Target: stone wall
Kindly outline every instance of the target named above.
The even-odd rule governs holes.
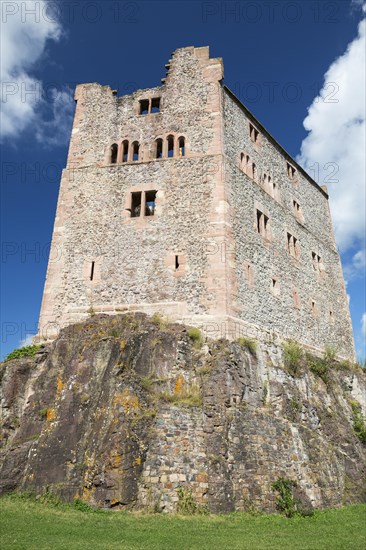
[[[225,170],[227,185],[230,190],[230,203],[232,212],[237,290],[233,298],[237,307],[237,316],[246,321],[261,325],[286,337],[295,339],[318,348],[327,345],[336,349],[339,354],[348,357],[353,357],[353,336],[339,255],[334,241],[327,195],[297,168],[295,183],[288,177],[285,163],[292,160],[267,135],[266,131],[252,118],[228,91],[224,92],[225,148]],[[244,152],[256,164],[257,174],[256,182],[250,173],[246,174],[240,164],[240,155]],[[256,213],[258,209],[269,218],[269,234],[267,238],[258,233]],[[287,232],[298,240],[299,258],[292,257],[288,252]],[[249,132],[250,120],[259,130],[259,146],[251,141]],[[314,269],[312,252],[321,258],[319,272]],[[276,187],[274,192],[264,181],[264,174],[271,177]],[[293,204],[294,199],[300,207],[300,214],[296,215]],[[298,292],[298,305],[294,298],[294,292]],[[273,289],[272,279],[277,280]]]
[[[128,96],[117,97],[111,89],[97,84],[80,85],[76,91],[77,105],[67,164],[63,174],[40,320],[40,334],[45,338],[70,323],[85,318],[90,308],[99,311],[117,311],[132,305],[151,312],[157,309],[171,313],[173,318],[215,311],[226,312],[225,290],[226,286],[225,265],[221,277],[214,277],[212,266],[218,259],[209,252],[217,240],[221,241],[226,230],[215,229],[222,217],[220,206],[223,194],[221,174],[211,167],[217,165],[216,157],[221,151],[220,80],[222,76],[222,60],[209,58],[208,49],[189,47],[174,52],[164,87],[138,91]],[[128,210],[131,206],[131,192],[157,191],[155,216],[132,218]],[[126,139],[140,142],[140,161],[111,164],[109,154],[111,143],[120,143]],[[163,138],[165,146],[168,135],[185,137],[185,156],[159,159],[154,158],[155,139]],[[138,115],[139,99],[161,96],[161,109],[159,113]],[[94,279],[90,282],[90,272],[94,261]],[[176,255],[179,265],[176,269]]]

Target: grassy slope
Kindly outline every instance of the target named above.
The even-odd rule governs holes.
[[[96,513],[91,512],[87,513],[63,506],[55,507],[35,502],[6,497],[0,500],[1,514],[1,550],[13,549],[36,550],[81,549],[102,550],[184,550],[190,549],[207,550],[255,550],[259,549],[304,550],[357,550],[366,548],[366,506],[360,505],[352,506],[342,509],[316,513],[313,517],[287,519],[279,516],[252,516],[248,514],[233,514],[225,516],[204,516],[140,515],[114,512]]]

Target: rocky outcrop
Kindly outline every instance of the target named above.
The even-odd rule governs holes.
[[[178,324],[166,324],[161,318],[127,314],[116,316],[99,315],[63,330],[58,338],[34,357],[9,361],[1,365],[2,445],[1,488],[3,492],[14,490],[52,491],[65,500],[80,498],[97,506],[172,511],[176,509],[179,487],[191,493],[196,502],[214,512],[244,510],[250,507],[271,511],[275,510],[275,496],[270,485],[280,477],[296,481],[298,496],[307,507],[329,507],[363,500],[365,496],[365,469],[366,447],[355,435],[351,399],[365,406],[365,373],[358,369],[333,368],[325,380],[305,368],[295,376],[283,367],[282,349],[267,344],[250,351],[243,342],[211,341],[201,344],[198,333]]]

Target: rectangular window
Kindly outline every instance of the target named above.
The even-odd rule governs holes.
[[[140,100],[140,110],[139,114],[141,115],[145,115],[149,113],[149,101],[148,99],[146,100]]]
[[[131,217],[139,217],[141,213],[141,201],[142,193],[140,192],[133,192],[131,198]]]
[[[294,181],[296,179],[296,175],[297,171],[296,170],[291,164],[287,162],[287,173],[290,179]]]
[[[243,265],[243,271],[244,277],[249,287],[253,287],[254,285],[254,271],[252,266],[249,262],[245,261]]]
[[[312,263],[314,271],[322,277],[324,275],[325,271],[323,262],[321,257],[317,254],[313,252],[312,253]]]
[[[175,270],[178,270],[179,266],[179,256],[177,255],[175,255]]]
[[[311,309],[313,317],[317,317],[318,313],[318,310],[316,302],[313,300],[312,299],[311,305]]]
[[[145,216],[153,216],[155,212],[155,204],[157,191],[153,190],[155,191],[146,191],[145,194]]]
[[[271,281],[271,291],[274,296],[279,296],[280,292],[280,284],[278,279],[276,278],[272,278]]]
[[[141,100],[139,102],[140,105],[139,112],[140,115],[145,115],[153,113],[157,113],[160,112],[160,97],[159,97],[154,98]]]
[[[294,236],[289,233],[287,233],[287,245],[288,251],[290,255],[297,259],[299,259],[300,255],[300,251],[298,241]]]
[[[254,143],[258,143],[259,141],[259,131],[255,128],[253,124],[249,123],[249,130],[251,141]]]
[[[269,218],[264,214],[260,211],[258,209],[256,214],[257,218],[257,229],[258,233],[262,235],[263,237],[268,239],[270,235],[269,232]]]
[[[297,220],[301,223],[305,222],[304,221],[304,219],[302,209],[300,205],[297,201],[298,200],[293,199],[292,204],[293,212]]]
[[[94,278],[95,263],[93,260],[91,263],[90,279],[92,282]]]
[[[155,113],[160,112],[160,97],[156,98],[152,98],[151,103],[151,113]]]
[[[155,206],[157,190],[151,190],[150,191],[140,192],[131,192],[131,204],[130,213],[131,217],[139,217],[143,214],[145,216],[153,216],[155,213]]]

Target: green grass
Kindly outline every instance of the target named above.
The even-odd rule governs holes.
[[[256,340],[249,338],[245,337],[241,337],[236,340],[243,349],[248,349],[249,351],[253,356],[256,355],[257,349],[257,344]]]
[[[311,517],[296,517],[289,519],[276,515],[254,515],[239,513],[222,516],[183,516],[159,514],[153,515],[144,515],[116,512],[93,513],[88,511],[84,512],[64,505],[55,506],[9,496],[0,500],[1,550],[57,550],[61,549],[126,550],[255,550],[264,549],[277,550],[357,550],[366,548],[365,526],[366,522],[366,507],[362,505],[351,506],[340,510],[331,510],[316,513]]]
[[[39,351],[44,348],[44,344],[37,344],[39,345],[34,345],[26,346],[16,349],[9,353],[4,360],[4,362],[6,362],[14,359],[26,357],[32,357]]]
[[[200,330],[195,327],[191,327],[187,329],[187,332],[189,337],[192,341],[195,347],[198,349],[202,346],[203,340],[202,334]]]

